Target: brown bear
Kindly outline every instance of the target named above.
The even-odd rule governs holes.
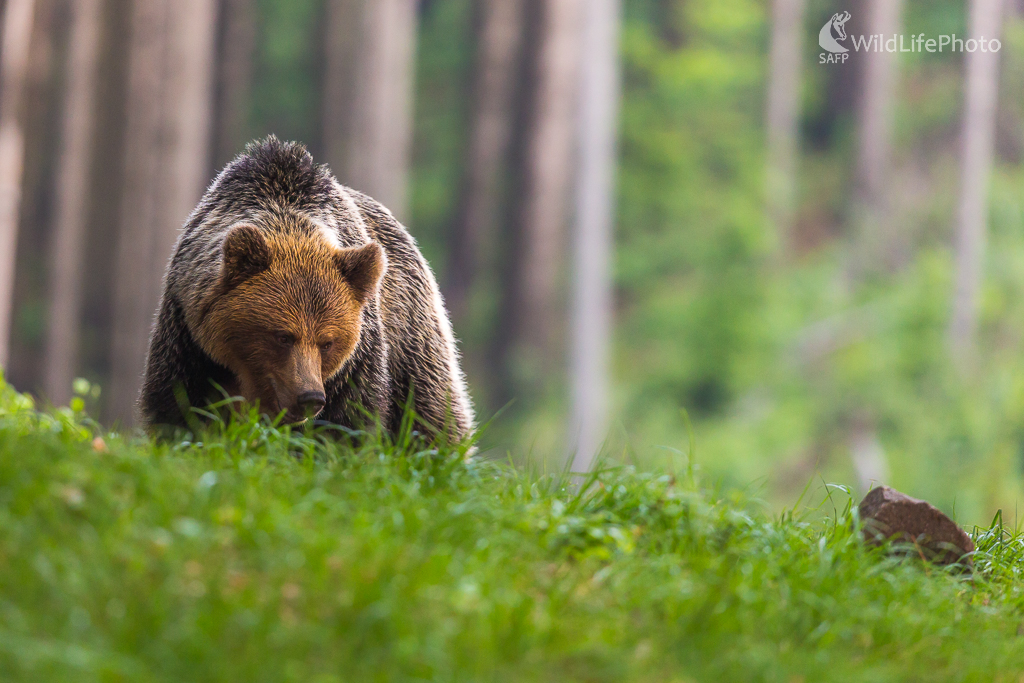
[[[251,144],[217,176],[186,223],[165,276],[165,287],[150,345],[140,405],[144,423],[152,432],[167,427],[187,427],[189,406],[203,406],[222,397],[218,386],[259,405],[261,412],[297,423],[312,418],[352,428],[363,427],[370,415],[395,432],[408,404],[430,429],[459,440],[475,427],[451,329],[435,279],[411,236],[386,208],[368,197],[340,185],[325,166],[317,166],[303,146],[270,138]]]

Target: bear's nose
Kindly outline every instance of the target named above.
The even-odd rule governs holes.
[[[297,398],[297,403],[302,411],[315,416],[323,409],[326,403],[326,397],[323,391],[312,390],[300,394]]]

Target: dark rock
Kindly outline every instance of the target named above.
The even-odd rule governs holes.
[[[928,502],[912,498],[889,487],[881,486],[871,490],[860,503],[859,510],[865,540],[870,544],[879,544],[888,539],[893,539],[893,549],[897,552],[918,555],[935,563],[945,565],[956,563],[971,565],[970,557],[962,557],[974,551],[975,545],[967,534],[951,519]]]

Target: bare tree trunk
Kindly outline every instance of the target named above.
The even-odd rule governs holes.
[[[89,210],[88,194],[94,129],[102,15],[102,0],[80,0],[72,6],[71,32],[67,66],[67,90],[64,108],[56,194],[56,223],[51,247],[49,301],[44,388],[50,400],[56,405],[66,404],[71,398],[71,384],[77,368],[83,289],[82,277],[86,228]]]
[[[966,54],[966,75],[961,186],[955,242],[955,286],[949,338],[954,357],[965,368],[974,358],[978,297],[981,286],[988,214],[988,182],[991,169],[998,86],[999,53],[978,50]],[[1003,14],[1003,0],[971,0],[968,36],[972,38],[989,40],[1000,37]]]
[[[861,272],[882,266],[892,268],[896,266],[899,257],[894,252],[898,245],[891,218],[891,167],[895,90],[898,77],[898,54],[885,51],[871,51],[864,54],[866,60],[858,114],[859,136],[857,167],[857,191],[854,210],[860,241],[858,262],[854,269]],[[867,0],[869,35],[890,36],[901,33],[902,0]]]
[[[123,203],[119,234],[112,328],[110,396],[108,410],[109,416],[126,424],[133,424],[134,408],[143,367],[149,324],[155,305],[153,279],[159,226],[158,195],[161,189],[160,158],[161,111],[164,104],[163,93],[164,70],[168,68],[167,25],[167,9],[165,0],[134,0],[131,29],[126,121]]]
[[[479,272],[486,235],[496,228],[500,203],[502,164],[514,121],[512,103],[520,61],[525,15],[525,0],[477,0],[478,19],[471,127],[458,213],[451,234],[448,273],[446,279],[446,301],[455,320],[466,317],[469,299]]]
[[[865,493],[875,486],[887,484],[890,476],[888,464],[883,446],[878,436],[875,420],[869,411],[860,411],[852,417],[849,432],[849,445],[851,458],[857,477],[861,493]]]
[[[526,189],[522,198],[524,213],[521,228],[526,238],[521,271],[522,326],[537,348],[547,350],[557,321],[557,295],[558,275],[567,220],[568,194],[572,179],[580,31],[583,3],[579,0],[543,0],[542,41],[539,48],[534,118],[527,143]]]
[[[619,95],[619,56],[620,0],[589,0],[583,22],[579,114],[579,167],[575,214],[574,277],[570,364],[572,395],[572,416],[570,424],[570,452],[574,455],[572,469],[578,473],[589,470],[606,436],[609,386],[609,354],[613,308],[611,258],[613,239],[617,122]]]
[[[97,105],[89,182],[90,208],[82,260],[86,266],[82,274],[82,323],[78,354],[78,371],[80,375],[97,381],[103,388],[101,416],[108,420],[111,394],[111,355],[118,256],[117,245],[125,193],[124,180],[128,80],[134,0],[103,0],[102,33],[96,97]]]
[[[766,119],[767,135],[767,209],[769,221],[773,226],[785,252],[792,250],[794,216],[796,201],[796,186],[801,90],[801,67],[803,20],[806,0],[773,0],[770,66]]]
[[[533,62],[528,71],[527,112],[522,130],[519,189],[511,233],[510,273],[497,342],[497,353],[506,378],[499,390],[501,399],[511,398],[517,375],[526,374],[530,382],[552,367],[557,355],[552,347],[561,316],[558,309],[559,289],[570,185],[573,171],[580,31],[584,3],[580,0],[535,0],[533,7],[534,37]]]
[[[215,93],[216,104],[213,169],[218,170],[241,151],[248,138],[248,111],[257,29],[255,0],[220,0],[217,77]]]
[[[1003,31],[1005,37],[1003,50],[1005,51],[1000,68],[1000,87],[994,145],[996,158],[994,162],[997,166],[1002,163],[1018,165],[1024,162],[1024,52],[1021,48],[1021,38],[1024,38],[1024,0],[1006,0],[1005,16]]]
[[[24,131],[21,117],[24,100],[29,51],[35,5],[34,0],[6,0],[3,13],[0,55],[0,368],[6,368],[9,350],[18,222],[20,208],[22,176],[24,157]]]
[[[133,19],[129,74],[128,111],[125,151],[125,193],[120,230],[112,349],[111,414],[123,424],[131,423],[145,361],[148,338],[160,295],[163,274],[182,224],[201,195],[207,173],[212,102],[215,8],[214,0],[137,0]]]
[[[20,116],[24,142],[16,249],[11,332],[7,363],[7,378],[10,383],[41,396],[44,361],[45,326],[31,324],[38,319],[36,312],[45,310],[47,305],[47,267],[46,256],[52,234],[55,170],[60,133],[59,114],[62,91],[57,65],[58,42],[67,43],[68,15],[59,11],[58,0],[36,0]],[[29,324],[18,325],[19,319]]]
[[[327,0],[325,10],[326,39],[325,44],[325,77],[323,93],[323,136],[327,162],[339,177],[343,177],[348,168],[349,150],[353,133],[353,119],[356,108],[356,68],[363,43],[363,30],[367,0]]]
[[[343,173],[343,182],[373,197],[388,207],[399,220],[407,219],[407,186],[411,152],[414,67],[416,32],[416,0],[372,0],[363,7],[361,42],[356,67],[351,130]]]
[[[134,423],[137,392],[140,387],[150,320],[156,305],[154,279],[155,255],[161,242],[159,232],[167,226],[160,225],[159,195],[163,187],[160,169],[164,72],[169,68],[168,29],[168,11],[166,0],[136,0],[133,6],[132,34],[129,55],[123,206],[119,233],[112,336],[110,395],[108,410],[111,417],[127,425]]]

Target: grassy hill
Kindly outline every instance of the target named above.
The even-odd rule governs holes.
[[[798,681],[1015,680],[1024,669],[1023,539],[996,526],[973,533],[980,547],[973,578],[886,556],[859,543],[846,496],[834,490],[827,514],[768,516],[752,501],[718,499],[685,476],[611,467],[579,486],[562,474],[531,473],[495,462],[464,462],[460,452],[431,450],[409,436],[392,445],[373,438],[330,444],[248,421],[227,426],[196,441],[167,446],[95,432],[80,412],[38,413],[28,400],[0,386],[0,681],[306,681]]]

